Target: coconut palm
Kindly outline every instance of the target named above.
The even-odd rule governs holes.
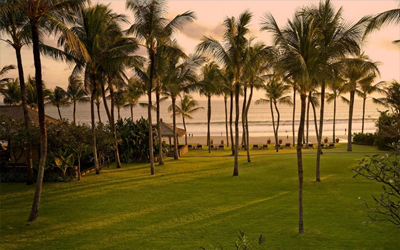
[[[94,97],[94,101],[97,109],[97,114],[99,123],[102,123],[100,108],[101,110],[101,103],[103,102],[103,98],[101,93],[98,89]]]
[[[117,109],[118,115],[118,120],[122,119],[121,118],[121,116],[120,111],[122,107],[126,104],[126,92],[123,90],[119,90],[115,92],[114,98],[114,102]]]
[[[365,36],[366,36],[375,30],[378,30],[385,25],[390,25],[388,24],[394,23],[395,25],[400,23],[400,8],[396,8],[398,9],[394,9],[383,12],[377,15],[372,17],[369,23],[365,32]],[[400,40],[396,40],[392,43],[399,44],[400,44]]]
[[[349,108],[348,133],[348,144],[347,151],[352,151],[352,124],[354,105],[354,100],[357,89],[363,85],[370,84],[373,82],[380,73],[378,68],[379,62],[375,62],[371,61],[369,57],[363,53],[361,53],[356,56],[358,57],[350,58],[346,58],[342,59],[343,69],[343,77],[346,81],[343,87],[344,92],[350,93]]]
[[[29,75],[26,83],[27,103],[28,107],[38,110],[38,95],[36,89],[37,86],[34,78],[30,76]],[[51,90],[46,88],[45,84],[43,82],[42,86],[43,90],[43,96],[46,101],[51,93]]]
[[[127,91],[126,96],[126,103],[123,107],[130,108],[131,118],[133,122],[133,109],[136,105],[137,106],[139,98],[143,95],[144,95],[145,91],[143,88],[144,86],[139,83],[141,82],[136,81],[132,78],[131,77],[128,81]]]
[[[357,95],[362,98],[363,102],[362,128],[361,133],[364,133],[364,129],[365,111],[366,99],[372,94],[374,93],[385,94],[385,92],[382,86],[384,82],[380,82],[375,84],[372,84],[372,82],[364,82],[366,83],[360,85],[356,92]],[[372,98],[373,103],[381,104],[380,100],[377,98]]]
[[[191,22],[195,19],[194,13],[190,11],[178,15],[170,21],[167,20],[166,15],[166,2],[162,0],[139,1],[133,0],[127,0],[126,4],[128,9],[133,10],[135,17],[135,22],[128,30],[128,32],[133,34],[139,41],[143,41],[142,45],[147,49],[149,60],[150,68],[148,92],[149,105],[148,110],[148,117],[150,125],[151,123],[151,109],[152,105],[151,94],[156,76],[157,65],[156,64],[156,57],[159,52],[159,48],[171,45],[171,37],[173,33],[182,29],[184,24]],[[153,151],[153,141],[152,128],[149,125],[150,156],[151,174],[155,175]],[[160,146],[159,154],[160,164],[163,164],[162,159],[162,150]],[[157,103],[157,110],[159,110],[159,93],[156,93]],[[160,128],[159,113],[158,115],[157,124],[158,129],[160,133]],[[161,82],[157,80],[157,90],[160,91],[161,85],[160,87]],[[159,140],[161,146],[161,137]]]
[[[195,100],[193,100],[193,97],[189,95],[185,94],[181,99],[180,105],[176,105],[176,116],[180,118],[181,115],[183,124],[185,131],[187,131],[186,128],[186,124],[185,119],[193,119],[192,115],[197,112],[204,109],[203,107],[198,107],[198,102]],[[187,145],[187,134],[185,134],[185,145]],[[167,109],[171,112],[172,112],[172,105]]]
[[[6,87],[2,90],[0,92],[3,96],[4,97],[3,102],[6,105],[17,105],[21,103],[21,90],[19,84],[18,79],[12,79],[8,80],[4,86]]]
[[[76,104],[77,102],[82,103],[89,102],[90,100],[85,90],[83,82],[80,77],[73,75],[71,75],[68,80],[69,80],[68,86],[66,91],[69,98],[73,105],[73,122],[75,126],[76,124]]]
[[[211,111],[211,97],[217,94],[219,84],[222,85],[221,80],[221,72],[219,66],[213,61],[212,61],[203,66],[202,71],[203,78],[198,84],[198,88],[200,95],[207,97],[207,104],[208,102],[207,109],[207,144],[210,154],[211,152],[211,140],[210,133]]]
[[[61,120],[63,119],[61,114],[60,107],[68,107],[70,104],[70,100],[69,100],[67,92],[62,88],[58,86],[51,92],[51,93],[48,98],[49,102],[48,103],[56,107],[58,111],[60,119]]]
[[[386,96],[378,99],[380,103],[391,109],[392,113],[393,113],[400,117],[400,84],[395,80],[393,80],[389,82],[385,82],[384,92],[385,91],[386,92]]]
[[[252,13],[245,11],[240,15],[238,19],[234,17],[226,18],[223,24],[225,31],[223,37],[223,44],[212,38],[204,37],[202,41],[197,47],[197,52],[207,52],[211,53],[216,61],[220,63],[224,68],[232,73],[233,77],[235,100],[235,109],[236,113],[235,122],[235,138],[234,167],[233,176],[238,176],[239,174],[238,156],[239,142],[239,98],[242,82],[243,71],[248,59],[247,52],[248,39],[245,37],[250,31],[248,27],[252,17]]]
[[[337,99],[341,97],[342,101],[348,104],[347,99],[346,99],[342,96],[341,95],[343,91],[343,87],[344,80],[338,76],[336,76],[338,77],[334,80],[328,83],[328,85],[329,89],[333,92],[327,94],[327,103],[329,103],[333,102],[333,122],[332,141],[334,142],[336,138],[335,134],[336,128],[336,115],[337,103]]]
[[[0,76],[1,77],[6,74],[8,73],[8,71],[15,69],[15,66],[13,65],[7,65],[3,67],[0,71]],[[9,78],[4,78],[2,79],[0,78],[0,89],[2,88],[3,84],[4,84],[9,80],[11,79]]]
[[[299,12],[296,12],[292,20],[288,20],[288,24],[281,30],[271,14],[267,14],[262,21],[262,30],[264,30],[272,32],[274,43],[278,48],[280,53],[276,61],[277,66],[282,73],[285,80],[289,78],[297,84],[297,89],[300,95],[301,103],[301,107],[300,120],[297,139],[297,155],[299,187],[299,234],[304,234],[303,215],[303,197],[302,193],[303,187],[303,172],[302,147],[302,140],[304,132],[304,127],[306,108],[306,100],[308,92],[312,89],[312,80],[318,78],[321,73],[319,62],[320,48],[320,35],[315,22],[311,18],[306,16]]]
[[[276,152],[280,151],[279,150],[278,136],[280,121],[280,113],[277,104],[286,105],[292,105],[291,97],[286,95],[291,90],[291,86],[282,83],[280,77],[276,76],[277,75],[272,75],[265,86],[264,84],[265,96],[267,98],[262,98],[256,101],[255,104],[270,104],[270,109],[272,120],[273,128],[275,139],[275,144]],[[277,115],[276,126],[275,125],[274,112],[274,108]]]

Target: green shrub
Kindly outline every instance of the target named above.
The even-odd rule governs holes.
[[[353,143],[355,144],[364,145],[374,145],[375,137],[376,139],[376,134],[374,133],[354,133],[353,139]]]

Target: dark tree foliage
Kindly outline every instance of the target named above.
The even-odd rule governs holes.
[[[142,162],[150,162],[149,143],[149,125],[148,121],[142,117],[134,123],[131,119],[117,120],[117,134],[120,141],[118,145],[120,153],[121,160],[123,163]],[[158,134],[155,126],[153,126],[153,146],[154,152],[158,152]],[[166,146],[164,146],[164,153],[166,153]]]

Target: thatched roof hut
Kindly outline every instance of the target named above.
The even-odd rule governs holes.
[[[174,133],[173,132],[173,125],[163,122],[161,118],[160,120],[161,124],[161,135],[162,137],[166,137],[173,138]],[[176,127],[176,133],[178,137],[181,137],[185,135],[186,134],[186,130]]]
[[[22,105],[3,105],[5,106],[0,106],[0,116],[3,116],[8,117],[15,120],[22,120],[24,119],[24,115]],[[34,125],[39,126],[39,122],[38,111],[28,108],[28,115],[30,119]],[[45,118],[47,122],[56,123],[60,122],[56,119],[46,115]]]

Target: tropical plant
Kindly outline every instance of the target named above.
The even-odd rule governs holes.
[[[76,102],[83,103],[89,102],[90,98],[88,97],[84,87],[84,85],[80,77],[73,75],[71,75],[68,79],[69,81],[67,89],[67,93],[68,97],[72,103],[73,105],[73,122],[75,126],[77,124],[76,119]]]
[[[191,22],[195,19],[194,13],[190,11],[185,12],[176,16],[170,22],[166,17],[166,2],[163,0],[152,0],[148,1],[142,0],[138,1],[134,0],[127,0],[127,8],[133,11],[135,16],[135,23],[128,29],[128,33],[132,33],[138,40],[143,42],[142,44],[147,50],[149,58],[149,78],[147,95],[148,93],[148,115],[149,123],[152,123],[151,114],[152,102],[151,95],[154,86],[154,82],[157,77],[157,61],[156,56],[158,55],[162,56],[160,49],[162,47],[174,47],[174,42],[171,41],[171,37],[173,33],[182,29],[184,24]],[[161,128],[159,110],[159,98],[161,87],[161,81],[157,81],[156,85],[157,111],[157,116],[158,132]],[[155,174],[153,158],[152,135],[152,131],[149,126],[150,160],[151,175]],[[161,161],[158,164],[163,165],[161,153],[162,154],[161,148],[159,152]],[[161,137],[158,142],[161,146]]]
[[[68,107],[70,104],[70,100],[69,100],[67,92],[62,88],[58,86],[51,92],[51,93],[48,98],[49,102],[48,103],[56,107],[58,111],[60,119],[61,120],[63,119],[61,114],[60,107]]]
[[[133,121],[133,108],[138,105],[138,101],[141,96],[144,95],[145,91],[143,88],[143,86],[140,82],[136,81],[132,78],[131,77],[128,81],[127,91],[126,96],[126,103],[123,107],[130,108],[131,118]]]
[[[240,15],[238,19],[234,17],[227,17],[224,21],[223,25],[225,30],[223,37],[223,44],[212,38],[204,37],[201,43],[197,47],[197,52],[209,52],[213,55],[214,59],[224,67],[226,71],[232,72],[233,76],[234,91],[235,97],[235,109],[236,113],[235,122],[235,137],[234,167],[233,176],[238,176],[239,174],[238,152],[239,148],[239,117],[240,113],[239,108],[239,97],[242,84],[242,78],[244,69],[244,65],[246,65],[248,58],[248,40],[246,37],[250,31],[248,27],[252,17],[252,13],[245,11]]]
[[[38,110],[38,97],[36,89],[36,83],[35,79],[30,76],[28,76],[27,85],[26,83],[27,102],[28,107]],[[49,95],[51,94],[51,90],[46,88],[45,84],[44,83],[42,84],[43,90],[43,95],[45,100],[47,100]]]
[[[185,131],[187,131],[185,119],[193,119],[192,114],[204,109],[203,107],[198,107],[199,103],[195,100],[194,100],[192,96],[185,94],[181,99],[180,105],[176,105],[176,115],[177,117],[181,116],[183,124]],[[187,133],[185,135],[185,145],[187,145]],[[168,110],[171,112],[172,110],[172,106],[169,106]]]
[[[280,120],[280,113],[277,104],[286,105],[293,105],[290,96],[286,95],[290,90],[291,86],[282,83],[281,79],[276,75],[272,75],[264,87],[265,93],[266,98],[262,98],[256,101],[256,104],[269,104],[271,113],[273,128],[275,139],[275,144],[276,152],[280,151],[279,150],[278,136]],[[277,115],[277,122],[275,127],[274,110],[274,108]]]
[[[126,91],[122,90],[119,90],[114,93],[114,101],[116,108],[117,106],[118,116],[118,120],[121,119],[120,111],[122,107],[126,104]]]
[[[4,104],[9,105],[16,105],[21,103],[21,90],[19,84],[18,79],[11,79],[6,82],[5,87],[4,89],[0,91],[0,94],[2,94],[4,98],[3,101]]]
[[[367,85],[372,83],[380,73],[378,68],[379,62],[374,62],[370,60],[368,56],[363,53],[361,53],[356,56],[358,57],[350,58],[346,58],[342,59],[343,69],[343,77],[346,81],[343,87],[344,91],[350,93],[349,108],[348,133],[348,144],[347,151],[352,151],[352,122],[354,106],[354,101],[357,90],[359,88],[363,85]]]
[[[340,96],[345,103],[348,103],[346,98],[342,97],[341,95],[343,91],[342,86],[344,82],[345,81],[338,76],[337,77],[337,78],[328,83],[328,88],[333,92],[327,94],[327,103],[329,103],[333,102],[333,129],[332,133],[333,133],[332,137],[332,141],[335,141],[336,137],[335,133],[336,131],[336,116],[337,104],[337,100]]]
[[[15,66],[13,65],[7,65],[2,68],[1,67],[0,73],[0,77],[1,77],[6,74],[11,70],[15,69]],[[1,79],[0,80],[0,90],[2,89],[3,85],[4,84],[9,80],[11,79],[9,78],[3,78]]]

